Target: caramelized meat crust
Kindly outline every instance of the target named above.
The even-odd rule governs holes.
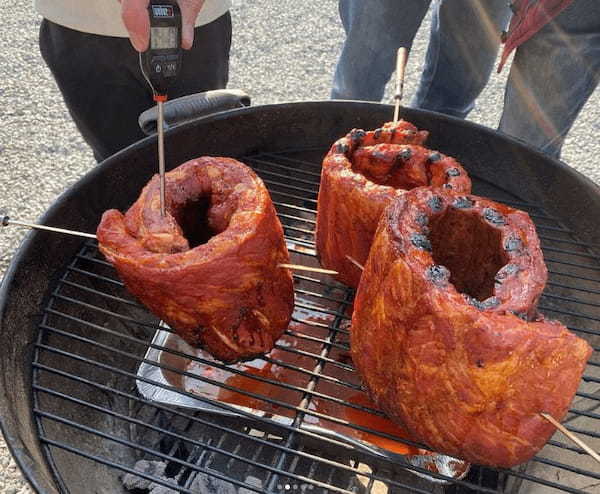
[[[381,129],[367,132],[356,129],[335,143],[323,161],[319,194],[316,235],[317,250],[322,266],[339,272],[338,279],[349,286],[357,287],[361,276],[360,269],[347,259],[347,255],[362,264],[366,261],[380,216],[385,208],[392,200],[410,189],[421,186],[438,186],[459,192],[470,193],[471,182],[464,168],[454,159],[421,146],[429,134],[425,131],[418,131],[410,122],[400,121],[396,124],[388,123]]]
[[[288,325],[293,308],[294,299],[292,278],[289,270],[278,268],[277,264],[290,262],[282,229],[266,187],[249,167],[232,159],[203,157],[186,163],[166,174],[166,214],[163,218],[160,213],[159,177],[155,176],[144,188],[139,198],[125,215],[116,210],[105,211],[97,231],[100,250],[116,268],[127,289],[190,344],[203,347],[216,357],[226,362],[248,359],[269,351]]]
[[[351,349],[354,362],[374,401],[391,418],[408,429],[415,439],[423,442],[436,451],[479,464],[508,467],[527,461],[542,447],[555,431],[539,414],[546,411],[559,421],[565,416],[591,352],[590,346],[558,322],[546,320],[536,312],[536,305],[545,285],[547,274],[534,226],[526,213],[476,196],[462,196],[437,188],[419,188],[406,193],[387,208],[382,216],[355,300],[351,336]]]

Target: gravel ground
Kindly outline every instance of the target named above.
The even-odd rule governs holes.
[[[8,209],[15,219],[35,220],[61,192],[95,165],[93,157],[72,123],[51,76],[40,57],[37,45],[38,18],[28,2],[15,2],[11,8],[12,16],[5,16],[0,55],[0,72],[3,82],[0,92],[0,183],[2,187],[0,206]],[[334,67],[343,39],[335,1],[306,0],[299,2],[288,0],[237,0],[233,9],[234,37],[232,52],[230,87],[244,89],[252,96],[254,104],[308,100],[327,99]],[[600,91],[596,91],[581,114],[564,148],[563,160],[600,184],[600,170],[596,165],[595,157],[600,150],[595,134],[600,128]],[[494,75],[470,119],[495,128],[498,122],[507,70],[501,75]],[[0,494],[30,493],[4,444],[0,442]],[[427,41],[428,19],[418,34],[407,70],[406,101],[410,101],[422,64]],[[2,275],[25,232],[14,227],[0,233],[0,276]],[[391,87],[386,96],[391,102]]]

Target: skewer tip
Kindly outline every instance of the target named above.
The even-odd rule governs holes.
[[[279,268],[294,270],[306,271],[325,274],[335,275],[339,274],[337,271],[321,268],[292,264],[285,263],[281,263],[276,266]]]
[[[344,256],[353,264],[357,267],[362,271],[364,270],[364,266],[350,256],[348,255]]]
[[[567,429],[558,421],[551,415],[545,412],[540,412],[540,416],[549,422],[557,429],[560,431],[572,441],[581,448],[597,462],[600,464],[600,455],[581,439]]]
[[[399,116],[400,103],[403,95],[403,91],[405,70],[408,54],[408,49],[405,47],[401,47],[397,49],[396,72],[396,87],[394,97],[395,104],[394,113],[394,118],[393,122],[397,123]]]

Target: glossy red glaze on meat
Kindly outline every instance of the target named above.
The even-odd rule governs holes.
[[[277,264],[289,262],[289,255],[284,240],[282,229],[266,187],[253,171],[245,165],[232,159],[203,157],[186,163],[166,174],[166,216],[160,215],[159,179],[156,175],[143,190],[139,198],[124,216],[117,209],[105,212],[97,232],[100,250],[115,267],[128,290],[155,314],[166,322],[190,344],[203,347],[218,359],[228,362],[251,358],[269,351],[286,328],[291,316],[294,301],[292,277],[289,270],[278,268]]]
[[[347,255],[362,264],[366,261],[381,213],[392,200],[412,188],[426,185],[441,186],[461,192],[470,193],[471,182],[465,170],[456,160],[421,146],[429,134],[425,131],[417,131],[413,125],[405,121],[399,121],[396,125],[388,123],[382,129],[366,132],[356,129],[334,144],[324,160],[322,169],[319,195],[316,234],[317,251],[323,267],[338,271],[338,279],[350,286],[357,288],[361,273],[359,268],[347,259]]]
[[[526,213],[476,196],[461,196],[437,188],[419,188],[408,192],[386,209],[381,219],[355,300],[351,334],[352,359],[374,401],[391,418],[408,429],[415,439],[423,442],[436,451],[479,464],[508,467],[527,461],[546,443],[555,430],[539,413],[545,411],[560,421],[565,416],[591,352],[590,346],[558,322],[545,320],[536,311],[536,305],[545,285],[547,274],[534,226]]]

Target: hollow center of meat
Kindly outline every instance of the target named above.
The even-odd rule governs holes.
[[[427,165],[427,159],[423,152],[419,151],[414,147],[392,144],[377,144],[377,145],[360,148],[355,151],[352,158],[352,167],[353,171],[360,173],[374,183],[409,190],[416,187],[429,185],[430,181]]]
[[[432,246],[432,255],[436,264],[440,264],[448,268],[451,274],[450,281],[458,291],[466,294],[480,301],[487,299],[494,294],[494,279],[497,272],[508,262],[508,258],[502,246],[500,230],[489,225],[475,212],[448,208],[445,212],[435,217],[431,218],[429,238]]]
[[[211,227],[209,220],[209,213],[211,206],[210,197],[200,197],[189,201],[179,207],[174,213],[175,218],[183,232],[183,236],[187,239],[190,249],[207,242],[214,236],[220,232]]]

